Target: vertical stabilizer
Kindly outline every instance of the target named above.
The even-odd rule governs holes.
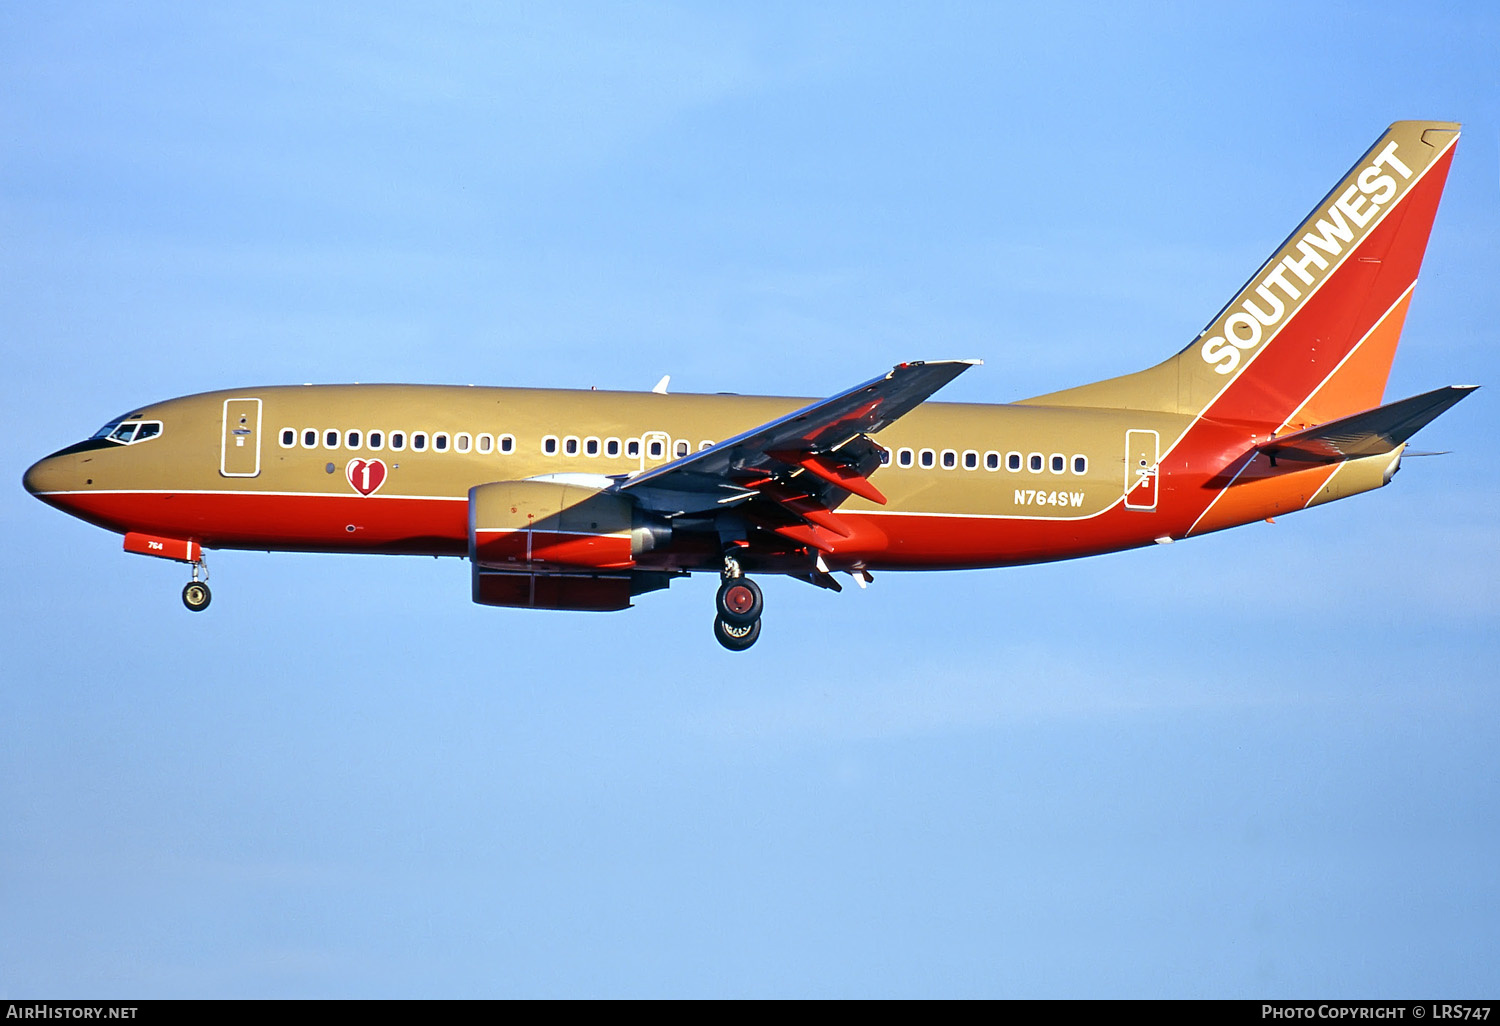
[[[1176,356],[1145,371],[1027,400],[1030,404],[1119,408],[1197,414],[1213,410],[1215,417],[1296,426],[1314,424],[1379,405],[1461,126],[1449,122],[1406,121],[1393,124],[1191,343]]]

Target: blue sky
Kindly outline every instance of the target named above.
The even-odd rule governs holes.
[[[742,657],[720,651],[710,635],[712,580],[682,582],[619,615],[543,614],[473,607],[461,561],[216,552],[213,608],[198,617],[180,607],[181,565],[122,554],[118,538],[44,508],[18,486],[24,466],[140,403],[214,388],[348,379],[644,389],[669,372],[676,390],[831,394],[906,358],[983,357],[943,397],[998,403],[1139,368],[1183,346],[1392,119],[1466,122],[1387,394],[1497,381],[1497,12],[1488,4],[1268,4],[1229,13],[1207,5],[368,5],[63,5],[0,7],[0,348],[5,370],[0,621],[0,996],[1473,996],[1500,986],[1500,796],[1496,412],[1486,388],[1425,430],[1418,445],[1454,453],[1408,463],[1391,488],[1280,520],[1151,551],[998,572],[882,576],[864,593],[769,580],[763,640]]]

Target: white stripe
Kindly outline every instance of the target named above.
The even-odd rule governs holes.
[[[363,496],[353,493],[328,493],[210,490],[142,489],[117,489],[105,490],[85,489],[72,491],[38,492],[37,496],[46,495],[212,495],[305,498],[344,498],[354,500],[390,499],[467,502],[468,496],[371,495]],[[835,510],[842,516],[912,516],[928,518],[944,518],[1047,521],[1067,522],[1088,520],[1104,515],[1124,501],[1121,495],[1103,509],[1093,513],[1070,517],[1008,514],[935,512],[906,510]],[[506,529],[483,529],[487,530],[529,530],[524,528]],[[617,536],[624,537],[629,534],[621,531]],[[591,532],[555,532],[587,534]]]
[[[1303,509],[1309,508],[1320,494],[1324,491],[1345,467],[1348,466],[1348,461],[1337,464],[1334,471],[1304,504]]]
[[[1391,314],[1411,293],[1415,286],[1415,279],[1402,294],[1381,316],[1329,374],[1302,399],[1293,410],[1291,416],[1295,417],[1328,382],[1337,372],[1363,345]],[[1191,536],[1198,525],[1214,508],[1243,473],[1254,461],[1252,456],[1228,484],[1219,492],[1187,531],[1185,536]],[[1292,421],[1290,417],[1276,429],[1275,434],[1279,434]],[[1336,470],[1318,491],[1321,491],[1336,474]],[[1302,507],[1307,508],[1311,500]]]
[[[1414,290],[1416,283],[1415,279],[1401,295],[1381,316],[1337,365],[1301,402],[1292,412],[1288,419],[1281,424],[1276,430],[1277,435],[1291,423],[1291,418],[1296,416],[1305,406],[1364,344],[1392,313]]]
[[[332,493],[268,491],[244,489],[79,489],[35,493],[39,495],[227,495],[238,496],[340,498],[368,500],[390,499],[468,502],[468,496],[430,495],[404,495],[376,494],[365,496],[351,492]]]
[[[1183,535],[1184,538],[1192,535],[1198,525],[1227,493],[1238,479],[1254,462],[1254,456],[1252,452],[1247,459],[1242,453],[1244,464],[1224,487],[1220,489],[1213,499]]]
[[[1120,496],[1104,509],[1094,513],[1078,516],[1041,516],[1016,514],[966,513],[891,510],[887,509],[850,511],[842,510],[834,510],[836,514],[842,517],[873,516],[892,516],[930,518],[934,519],[943,518],[974,520],[1024,520],[1054,522],[1073,522],[1093,519],[1108,513],[1122,502],[1124,497]]]
[[[475,535],[485,534],[498,535],[520,533],[529,533],[534,530],[547,534],[597,538],[630,538],[629,531],[605,532],[578,531],[540,528],[493,528],[475,528]]]

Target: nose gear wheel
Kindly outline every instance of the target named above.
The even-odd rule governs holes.
[[[182,592],[182,601],[189,610],[196,612],[200,612],[207,608],[211,601],[211,591],[206,583],[195,580],[185,585]]]
[[[209,606],[212,597],[208,583],[209,573],[205,562],[200,559],[191,563],[192,579],[182,590],[182,601],[190,611],[201,612]]]

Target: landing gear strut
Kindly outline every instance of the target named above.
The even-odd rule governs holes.
[[[201,561],[192,562],[192,579],[182,590],[182,601],[189,610],[195,612],[201,612],[209,606],[212,595],[207,583],[208,575],[206,564]],[[201,571],[203,580],[198,579]]]
[[[722,646],[732,651],[742,651],[752,646],[759,637],[764,601],[760,588],[744,574],[734,556],[726,556],[722,582],[716,596],[717,613],[714,624],[714,636]]]

